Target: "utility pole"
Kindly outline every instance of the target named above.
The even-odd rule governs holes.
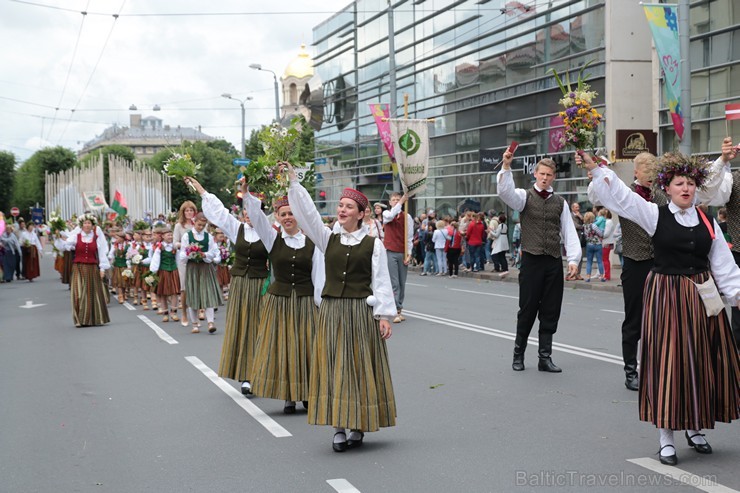
[[[678,0],[678,24],[680,55],[680,69],[681,85],[680,104],[683,115],[683,125],[684,129],[683,136],[679,145],[679,149],[682,154],[688,155],[692,154],[691,114],[691,78],[690,53],[690,9],[689,0]]]
[[[392,0],[388,0],[388,34],[389,56],[389,84],[390,100],[389,117],[393,119],[397,109],[396,65],[395,60],[395,46],[394,35],[395,33]],[[394,180],[394,188],[397,190],[401,190],[400,174],[396,172],[396,177]]]

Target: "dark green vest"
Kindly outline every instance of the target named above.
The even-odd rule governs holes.
[[[170,272],[177,270],[176,255],[175,253],[166,251],[163,247],[160,251],[160,265],[159,270]]]
[[[193,229],[188,232],[189,245],[198,244],[205,255],[209,248],[209,234],[204,231],[204,236],[202,240],[196,240],[193,233]]]
[[[294,249],[287,245],[281,234],[278,234],[269,255],[273,268],[274,281],[270,285],[268,291],[274,295],[289,297],[294,289],[297,296],[313,296],[314,288],[311,277],[312,269],[312,260],[315,246],[307,237],[304,248]]]
[[[241,224],[238,231],[236,243],[234,248],[235,254],[235,258],[234,263],[230,272],[231,276],[235,276],[253,278],[266,278],[268,275],[268,269],[267,265],[268,259],[268,253],[263,243],[259,241],[251,243],[245,240],[243,231],[244,225]]]
[[[341,234],[332,234],[328,242],[325,254],[325,261],[326,283],[322,293],[322,297],[337,298],[365,298],[372,295],[372,260],[375,238],[368,235],[364,237],[358,245],[350,246],[341,244],[340,240]]]
[[[120,268],[127,268],[127,263],[126,254],[129,248],[129,245],[126,245],[122,251],[114,246],[115,250],[114,256],[113,267]]]

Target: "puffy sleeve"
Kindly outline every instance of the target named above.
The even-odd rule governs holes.
[[[151,272],[157,273],[159,269],[161,261],[161,247],[159,248],[155,248],[151,254],[151,259],[150,268]]]
[[[261,209],[261,201],[257,198],[250,194],[246,194],[243,198],[244,204],[254,229],[269,253],[271,251],[276,237],[278,233],[272,226],[267,217]]]
[[[99,266],[100,270],[109,270],[111,266],[109,259],[108,252],[108,244],[106,239],[101,230],[100,230],[97,235],[96,243],[98,251]]]
[[[372,259],[372,284],[373,296],[377,299],[373,309],[375,319],[383,319],[390,320],[397,314],[388,267],[386,250],[381,241],[375,238]]]
[[[711,273],[717,284],[719,291],[723,293],[732,306],[736,306],[740,296],[740,269],[735,262],[731,251],[717,222],[713,221],[715,236],[710,249],[709,256]]]
[[[526,205],[526,190],[515,188],[514,184],[513,175],[511,170],[501,170],[497,176],[497,181],[498,185],[497,190],[499,197],[508,205],[521,213]]]
[[[314,301],[317,307],[320,306],[322,300],[321,296],[325,283],[326,277],[324,255],[318,248],[314,248],[312,263],[312,270],[311,277],[314,288]]]
[[[189,237],[188,233],[184,233],[181,238],[179,247],[178,256],[181,262],[187,262],[187,257],[186,250],[189,245]]]
[[[621,217],[626,218],[636,223],[651,236],[655,233],[659,213],[657,205],[644,199],[630,189],[612,170],[602,167],[597,167],[592,171],[594,191],[596,196],[607,209]]]
[[[208,220],[212,223],[218,226],[232,243],[236,242],[239,229],[241,224],[238,219],[233,216],[224,206],[222,202],[214,195],[207,192],[201,195],[202,199],[202,211]]]
[[[332,233],[324,224],[319,213],[306,189],[296,180],[291,180],[288,195],[292,211],[301,229],[314,243],[321,252],[325,252],[330,237]]]

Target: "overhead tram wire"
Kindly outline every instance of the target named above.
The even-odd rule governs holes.
[[[82,100],[83,99],[101,61],[109,42],[116,25],[121,12],[126,4],[126,0],[123,0],[120,6],[118,13],[113,15],[113,22],[94,66],[79,98],[72,109],[70,115],[62,132],[57,142],[61,142],[68,128],[73,115]]]
[[[52,121],[49,127],[49,131],[47,135],[46,139],[47,141],[50,136],[51,129],[55,123],[58,112],[64,98],[71,73],[76,57],[82,32],[87,14],[87,10],[90,4],[90,0],[88,0],[85,11],[81,12],[82,18],[75,43],[72,56],[63,87]]]

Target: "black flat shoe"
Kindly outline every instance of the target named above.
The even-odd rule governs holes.
[[[699,433],[689,436],[687,431],[685,431],[685,436],[687,440],[689,446],[694,448],[698,453],[707,454],[712,454],[712,447],[708,443],[700,444],[694,443],[692,439],[697,436],[703,437],[706,435]]]
[[[345,436],[345,440],[340,442],[333,442],[332,447],[335,452],[343,452],[347,450],[348,446],[348,444],[346,440],[346,436],[345,432],[339,432],[335,433],[334,437],[339,434],[340,434]]]
[[[554,364],[550,358],[546,358],[544,359],[540,359],[538,363],[538,370],[546,372],[558,373],[562,372],[562,369],[558,367]]]
[[[523,361],[523,356],[515,355],[513,359],[512,368],[515,371],[523,371],[525,368]]]
[[[666,445],[661,447],[659,451],[659,459],[662,464],[674,466],[678,463],[677,455],[674,453],[673,455],[665,456],[660,453],[664,448],[671,447],[675,451],[675,447],[672,445]]]
[[[625,387],[630,390],[633,391],[638,391],[639,389],[639,380],[638,376],[634,375],[636,376],[627,376],[625,382]]]
[[[304,409],[308,410],[308,405],[309,405],[308,401],[304,401],[306,400],[302,401],[302,406],[303,404]]]
[[[359,440],[355,440],[349,439],[347,441],[347,447],[348,449],[357,448],[361,446],[362,446],[364,438],[364,432],[359,432],[360,436]]]
[[[251,395],[252,391],[250,382],[246,381],[242,382],[241,389],[242,394],[246,396]]]
[[[283,410],[284,414],[295,414],[296,410],[296,405],[294,404],[285,404]]]

